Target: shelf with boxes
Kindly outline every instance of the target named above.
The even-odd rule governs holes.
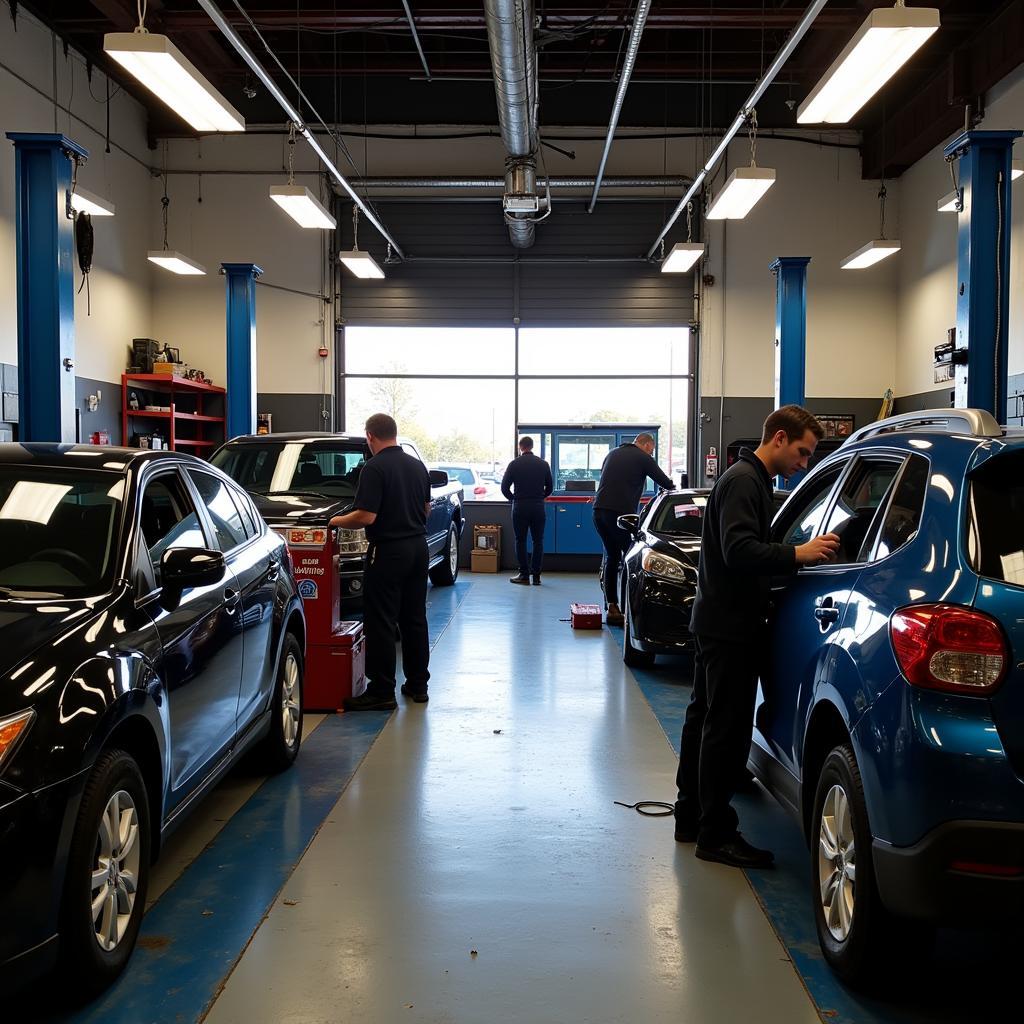
[[[122,424],[124,443],[131,447],[156,447],[183,451],[205,457],[225,441],[224,388],[164,373],[127,373],[122,375]]]

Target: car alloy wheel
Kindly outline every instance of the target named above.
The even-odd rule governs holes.
[[[121,943],[130,923],[137,896],[141,851],[138,814],[134,800],[127,791],[119,789],[110,796],[100,821],[96,841],[96,850],[91,882],[92,916],[96,941],[104,952],[111,952]]]
[[[453,529],[449,535],[449,563],[452,577],[454,578],[457,574],[458,570],[458,560],[459,556],[458,545],[458,537]]]
[[[288,650],[284,667],[281,691],[282,735],[285,743],[289,749],[295,746],[299,730],[301,693],[299,664],[295,652]]]
[[[839,942],[844,942],[849,936],[853,923],[856,892],[856,845],[848,796],[841,785],[834,783],[826,796],[820,812],[818,854],[818,876],[820,883],[820,896],[824,920],[832,936]]]

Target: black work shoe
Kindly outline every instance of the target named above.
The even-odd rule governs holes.
[[[764,868],[772,866],[775,858],[771,851],[757,848],[745,841],[739,832],[724,842],[714,845],[704,845],[698,841],[695,852],[696,857],[702,860],[716,862],[741,868]]]
[[[430,700],[427,690],[412,690],[407,683],[401,685],[401,691],[402,695],[410,698],[416,703],[426,703]]]
[[[699,828],[697,823],[680,821],[677,817],[675,821],[675,831],[674,836],[676,842],[685,843],[693,843],[697,841]]]
[[[541,578],[540,574],[533,574],[533,585],[537,586],[541,585]]]
[[[530,586],[530,581],[529,576],[521,573],[509,579],[511,583],[516,584]]]
[[[368,691],[357,697],[346,698],[343,702],[343,706],[346,711],[375,711],[379,710],[388,711],[395,710],[398,706],[393,692],[375,693]]]

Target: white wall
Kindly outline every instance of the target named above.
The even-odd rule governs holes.
[[[106,77],[95,68],[89,83],[83,58],[72,50],[66,59],[59,42],[54,50],[51,33],[20,6],[15,31],[6,2],[0,5],[0,126],[4,131],[61,132],[89,150],[90,160],[80,169],[79,182],[87,189],[116,203],[116,217],[94,219],[95,251],[91,281],[92,315],[87,317],[85,291],[76,297],[76,371],[79,376],[119,383],[132,337],[151,336],[150,272],[144,256],[149,239],[148,211],[151,155],[146,145],[144,108],[121,90],[111,101],[111,153],[104,153]],[[13,144],[0,137],[0,362],[17,363],[17,312],[15,224],[15,153]],[[57,102],[72,111],[56,110],[53,100],[55,72]],[[75,260],[76,288],[80,277]]]
[[[907,171],[900,182],[903,251],[899,254],[898,331],[896,395],[910,395],[934,390],[949,391],[950,384],[934,385],[932,368],[933,348],[945,340],[947,329],[955,325],[957,280],[956,267],[957,215],[936,212],[936,202],[952,189],[952,181],[942,151],[953,135]],[[1024,267],[1019,253],[1024,242],[1024,193],[1021,179],[1013,187],[1010,277],[1009,356],[1008,370],[1011,375],[1024,371]],[[1018,69],[986,96],[986,113],[980,128],[987,130],[1024,128],[1024,69]]]

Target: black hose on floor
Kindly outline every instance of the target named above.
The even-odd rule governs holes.
[[[614,804],[620,806],[630,809],[635,809],[640,815],[657,817],[664,816],[669,816],[674,814],[674,805],[663,801],[651,801],[648,800],[630,804],[614,800]],[[657,810],[652,810],[649,808],[657,808]]]

